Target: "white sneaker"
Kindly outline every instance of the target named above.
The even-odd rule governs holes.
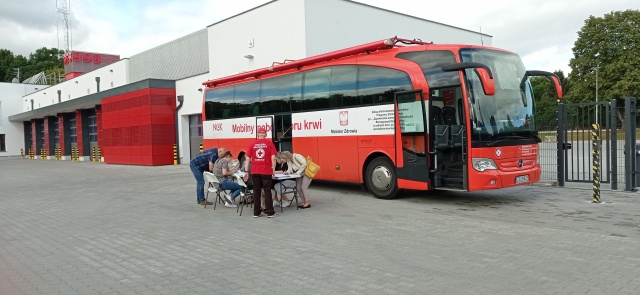
[[[276,206],[280,206],[281,204],[281,202],[279,201],[274,201],[273,206],[275,207]]]
[[[233,200],[231,196],[227,194],[225,194],[225,198],[231,203],[233,203]]]
[[[237,208],[237,205],[229,203],[225,203],[225,206],[229,208]]]
[[[245,195],[245,193],[241,191],[240,194],[240,196],[244,197]]]
[[[289,207],[291,203],[291,201],[283,201],[282,203],[282,207]]]

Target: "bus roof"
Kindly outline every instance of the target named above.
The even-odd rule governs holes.
[[[317,63],[350,56],[363,53],[367,53],[394,48],[399,43],[407,45],[430,45],[434,43],[430,42],[425,42],[418,40],[414,40],[394,37],[387,39],[381,40],[340,50],[330,52],[293,61],[286,60],[283,64],[274,62],[272,66],[260,69],[229,76],[210,80],[203,82],[203,85],[209,87],[250,78],[257,78],[263,75],[279,72],[310,65]]]
[[[274,62],[272,66],[251,71],[210,80],[201,83],[207,87],[214,87],[219,85],[241,81],[245,79],[252,78],[257,79],[261,76],[294,69],[299,69],[306,66],[341,58],[348,57],[364,53],[368,53],[402,47],[402,45],[420,45],[443,46],[448,47],[453,46],[457,47],[484,48],[510,52],[503,49],[478,45],[448,44],[433,44],[433,42],[425,42],[414,39],[406,39],[395,37],[390,38],[356,46],[326,53],[297,60],[286,60],[282,63]]]

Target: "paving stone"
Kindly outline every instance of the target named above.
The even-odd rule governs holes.
[[[310,187],[312,208],[303,210],[288,208],[275,219],[252,218],[250,209],[240,216],[231,208],[196,205],[193,193],[195,182],[187,165],[155,167],[108,165],[101,163],[58,161],[0,160],[0,294],[391,294],[638,294],[640,286],[640,193],[602,190],[601,197],[607,204],[592,204],[590,186],[565,188],[542,186],[527,186],[473,193],[441,191],[427,192],[402,192],[397,199],[389,201],[375,199],[355,185],[314,181]]]

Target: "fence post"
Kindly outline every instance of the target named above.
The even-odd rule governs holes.
[[[636,104],[635,98],[631,97],[625,97],[625,118],[624,122],[625,136],[625,191],[633,191],[636,185],[635,181],[636,165],[635,160],[636,146],[635,142],[636,142],[635,134],[636,130],[635,126]]]
[[[617,102],[614,98],[610,102],[610,108],[611,110],[610,115],[610,119],[611,141],[610,139],[611,145],[610,149],[611,157],[611,190],[618,190],[618,180],[617,175],[618,171],[617,150]]]
[[[565,123],[566,115],[566,106],[562,103],[558,103],[557,120],[557,173],[558,187],[565,187],[565,150],[566,146],[565,141],[566,121]]]
[[[593,203],[600,203],[600,162],[599,129],[599,124],[592,124],[592,156],[593,178]]]

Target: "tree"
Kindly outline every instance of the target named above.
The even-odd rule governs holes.
[[[555,89],[548,78],[544,77],[532,77],[530,80],[533,88],[535,105],[536,105],[536,112],[535,116],[537,124],[537,128],[540,130],[555,130],[557,123],[556,121],[557,117],[557,97]],[[554,72],[559,79],[563,93],[567,93],[571,88],[570,80],[567,78],[562,70],[558,70]]]
[[[63,51],[55,48],[49,48],[43,47],[36,50],[35,53],[31,53],[28,58],[22,55],[14,55],[10,50],[4,49],[0,49],[0,82],[9,82],[16,76],[14,69],[19,68],[20,70],[20,82],[32,76],[41,72],[64,72],[63,57]]]
[[[612,12],[601,17],[590,16],[578,33],[578,37],[573,48],[574,57],[570,60],[572,89],[567,94],[567,102],[591,102],[596,100],[596,72],[598,79],[598,100],[620,99],[627,96],[640,97],[640,59],[638,55],[640,51],[640,10],[627,10]]]
[[[13,69],[11,68],[11,64],[13,61],[14,57],[13,53],[9,50],[5,49],[0,49],[0,82],[9,82],[12,80],[13,76]]]

